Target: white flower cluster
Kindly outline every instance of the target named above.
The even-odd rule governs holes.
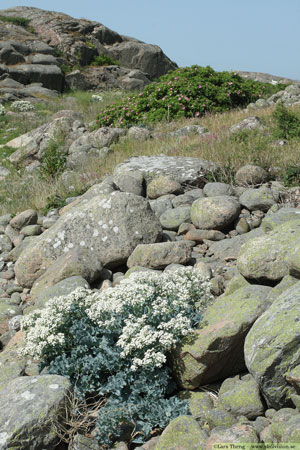
[[[91,291],[82,288],[76,290],[67,296],[59,297],[54,298],[48,301],[46,307],[41,310],[36,310],[24,317],[21,322],[21,329],[26,333],[26,344],[20,352],[25,355],[30,355],[38,359],[41,358],[47,354],[51,354],[53,349],[58,347],[63,350],[67,340],[68,330],[64,330],[62,325],[70,313],[70,309],[74,303],[85,306],[87,297]]]
[[[0,105],[0,116],[4,116],[6,112],[5,108],[1,103]]]
[[[92,98],[92,100],[96,102],[100,102],[103,101],[103,97],[102,96],[97,94],[93,94],[91,98]]]
[[[22,100],[18,100],[20,101],[16,101],[11,104],[11,109],[18,112],[27,112],[32,111],[35,109],[34,105],[33,105],[28,101]]]
[[[52,350],[68,348],[70,336],[62,324],[71,322],[65,319],[72,314],[71,306],[75,303],[84,309],[88,317],[105,333],[110,333],[117,336],[117,344],[121,349],[121,357],[129,360],[133,371],[145,366],[160,367],[166,362],[166,352],[172,348],[181,338],[191,332],[191,311],[195,311],[195,302],[202,310],[212,299],[209,282],[200,277],[197,271],[191,268],[178,269],[180,270],[166,272],[160,275],[155,273],[141,272],[133,274],[115,287],[101,292],[94,292],[80,287],[68,296],[53,299],[48,302],[46,308],[40,311],[35,311],[23,319],[22,328],[26,334],[26,345],[23,353],[38,357],[51,354]]]

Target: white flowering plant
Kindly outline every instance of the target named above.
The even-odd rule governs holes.
[[[43,367],[48,366],[48,372],[68,376],[74,385],[78,396],[96,395],[107,399],[105,406],[100,409],[98,421],[99,427],[98,439],[101,444],[110,445],[120,434],[120,423],[125,421],[135,429],[133,442],[140,443],[148,437],[153,428],[166,426],[168,422],[178,415],[187,413],[187,403],[175,397],[170,397],[174,381],[166,364],[168,352],[179,342],[182,337],[188,335],[201,321],[201,312],[212,299],[209,282],[199,276],[198,271],[191,268],[186,268],[160,274],[145,272],[138,272],[123,280],[118,286],[98,292],[80,288],[67,296],[51,299],[43,310],[37,310],[23,319],[22,328],[26,336],[26,343],[23,352],[41,360]]]
[[[97,94],[93,94],[91,97],[93,101],[97,102],[101,102],[103,101],[103,97],[101,95]]]
[[[35,110],[35,107],[29,101],[23,100],[17,100],[19,101],[15,101],[11,104],[11,108],[13,111],[20,112],[29,112]]]
[[[0,117],[5,115],[6,111],[4,106],[1,104],[0,105]]]

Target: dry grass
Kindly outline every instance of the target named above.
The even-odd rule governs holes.
[[[25,177],[14,171],[8,179],[0,183],[0,215],[9,212],[14,214],[27,208],[42,209],[55,197],[64,198],[80,193],[93,183],[97,182],[107,175],[111,174],[116,165],[133,156],[165,154],[171,156],[190,156],[217,162],[221,168],[218,180],[230,182],[236,170],[248,163],[260,165],[266,168],[279,167],[282,173],[292,167],[298,167],[300,158],[300,139],[294,139],[284,146],[272,146],[272,128],[274,124],[272,117],[273,107],[254,111],[236,110],[220,114],[208,115],[199,119],[182,119],[177,121],[160,123],[152,126],[152,132],[156,134],[157,138],[143,142],[125,138],[118,143],[112,146],[113,153],[108,155],[103,162],[95,159],[88,161],[80,171],[80,180],[72,191],[67,191],[60,179],[41,180],[38,176]],[[46,121],[51,114],[62,109],[71,109],[82,112],[87,123],[96,118],[97,113],[109,103],[121,95],[117,92],[111,92],[103,93],[103,102],[91,102],[91,93],[78,92],[73,95],[58,99],[39,106],[37,126]],[[240,134],[234,138],[229,135],[229,127],[245,118],[253,115],[258,116],[262,119],[264,126],[263,131],[254,131],[244,134]],[[197,124],[205,127],[211,132],[210,136],[167,137],[166,133],[190,124]],[[34,121],[25,121],[26,128],[34,128]],[[299,107],[294,109],[300,111]]]

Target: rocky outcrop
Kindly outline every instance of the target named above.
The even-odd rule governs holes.
[[[86,89],[104,87],[117,87],[127,89],[141,89],[153,79],[158,77],[177,67],[163,52],[158,46],[144,43],[136,39],[121,35],[97,22],[84,19],[75,19],[65,14],[31,7],[25,7],[19,6],[0,11],[0,16],[10,18],[22,18],[27,21],[27,25],[23,27],[0,20],[0,75],[5,74],[11,79],[15,80],[25,85],[36,82],[42,83],[43,87],[58,91],[62,91],[64,84],[63,70],[78,66],[85,68],[79,75],[69,74],[66,78],[66,87],[80,89]],[[112,60],[117,61],[116,65],[109,67],[93,67],[89,65],[100,55],[108,57]]]

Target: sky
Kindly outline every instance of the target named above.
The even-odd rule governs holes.
[[[228,70],[241,70],[267,73],[293,79],[300,81],[300,0],[125,0],[18,0],[0,0],[0,8],[4,9],[16,6],[33,6],[38,8],[63,12],[77,18],[84,18],[98,21],[121,34],[134,37],[145,42],[160,46],[167,56],[182,67],[191,65],[210,66],[217,71]]]

